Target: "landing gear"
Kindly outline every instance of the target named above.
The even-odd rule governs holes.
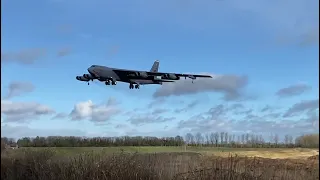
[[[135,89],[133,88],[138,89],[139,89],[140,85],[138,84],[134,85],[131,83],[130,82],[129,89]]]
[[[109,84],[116,85],[117,83],[118,82],[114,81],[110,80],[112,81],[108,80],[105,82],[105,85],[111,85]]]
[[[90,80],[86,81],[88,82],[88,86],[90,83],[89,82]],[[94,80],[92,79],[91,79],[92,82]]]

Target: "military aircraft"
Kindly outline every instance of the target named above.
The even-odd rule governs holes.
[[[76,79],[80,81],[84,81],[88,82],[88,86],[90,80],[92,81],[96,79],[102,82],[105,82],[105,85],[116,85],[117,81],[129,83],[129,89],[139,89],[140,85],[157,84],[162,85],[163,82],[175,82],[175,80],[180,80],[180,76],[181,77],[189,78],[193,80],[198,77],[205,78],[212,78],[211,76],[207,75],[182,74],[172,73],[166,73],[158,72],[159,66],[159,62],[157,59],[150,70],[151,71],[145,71],[133,70],[113,68],[99,65],[94,65],[90,66],[87,70],[88,70],[89,74],[83,74],[83,76],[77,76]]]

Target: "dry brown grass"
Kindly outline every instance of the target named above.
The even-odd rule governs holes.
[[[25,150],[16,153],[10,153],[2,154],[1,159],[1,179],[9,179],[34,180],[38,179],[55,180],[83,180],[87,179],[100,180],[106,179],[110,180],[115,179],[152,179],[156,180],[177,179],[216,179],[237,180],[270,179],[307,180],[319,179],[319,164],[318,160],[269,159],[258,158],[235,157],[231,156],[226,158],[213,156],[209,157],[196,153],[148,153],[144,154],[130,153],[105,154],[103,153],[86,153],[78,156],[68,157],[58,155],[51,149],[47,149],[39,151]]]
[[[308,157],[316,155],[320,153],[318,151],[314,149],[300,148],[286,148],[280,149],[282,148],[276,148],[278,149],[269,150],[265,149],[261,150],[257,149],[258,150],[248,150],[244,151],[240,149],[239,151],[227,152],[212,152],[208,151],[203,153],[209,156],[213,154],[216,156],[227,157],[231,156],[230,155],[234,156],[236,155],[242,157],[257,157],[273,159],[308,159]]]

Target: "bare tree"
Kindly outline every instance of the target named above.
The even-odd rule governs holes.
[[[288,138],[288,143],[290,144],[290,148],[293,144],[293,138],[290,134]]]
[[[214,133],[210,133],[210,140],[212,147],[215,142],[215,138]]]
[[[241,141],[241,136],[239,134],[237,137],[237,143],[239,143],[240,145]]]
[[[185,141],[186,139],[187,144],[192,144],[193,142],[193,135],[191,133],[187,133],[186,136]]]
[[[206,145],[209,146],[210,144],[210,138],[208,133],[206,133],[205,136],[206,141]]]
[[[224,132],[220,132],[220,144],[222,145],[224,142]]]
[[[230,145],[232,142],[232,135],[230,133],[228,136],[228,141]]]
[[[284,140],[285,146],[288,147],[289,145],[289,135],[285,135]]]
[[[215,146],[218,147],[218,142],[219,144],[218,140],[219,142],[219,133],[217,132],[214,134]]]
[[[242,134],[241,137],[241,144],[245,144],[245,134]]]
[[[229,136],[227,132],[225,132],[224,137],[225,141],[224,139],[225,143],[224,141],[225,145],[229,145],[227,144],[231,142],[228,142],[228,138]]]
[[[279,137],[276,133],[274,136],[274,142],[276,147],[278,147],[279,139]]]
[[[197,133],[196,133],[195,137],[197,145],[201,145],[203,141],[203,137],[201,133],[199,132]]]
[[[244,143],[249,144],[250,143],[249,134],[247,132],[245,135],[245,140],[246,142]]]

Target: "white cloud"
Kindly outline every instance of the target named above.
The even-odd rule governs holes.
[[[26,49],[16,52],[1,52],[1,63],[17,63],[27,65],[33,64],[40,59],[46,55],[46,50],[41,48],[35,48],[31,49]]]
[[[309,85],[300,83],[301,84],[297,84],[291,85],[287,87],[279,89],[276,93],[277,96],[282,97],[288,97],[300,95],[307,91],[311,89],[311,85],[310,87]]]
[[[70,114],[71,119],[74,120],[78,120],[87,119],[94,122],[98,123],[99,122],[105,122],[109,120],[113,117],[121,112],[121,110],[117,105],[113,99],[109,99],[107,103],[98,105],[94,104],[91,100],[86,101],[77,103]]]
[[[34,102],[16,102],[5,100],[1,100],[1,114],[5,115],[4,120],[4,122],[24,122],[28,120],[33,120],[38,118],[41,116],[46,115],[50,115],[55,113],[55,110],[54,110],[50,107],[49,106]]]
[[[14,81],[16,82],[12,82],[9,84],[7,96],[6,94],[5,99],[9,99],[13,97],[21,95],[25,93],[29,93],[33,91],[34,91],[35,87],[32,83],[28,82],[22,82]]]

